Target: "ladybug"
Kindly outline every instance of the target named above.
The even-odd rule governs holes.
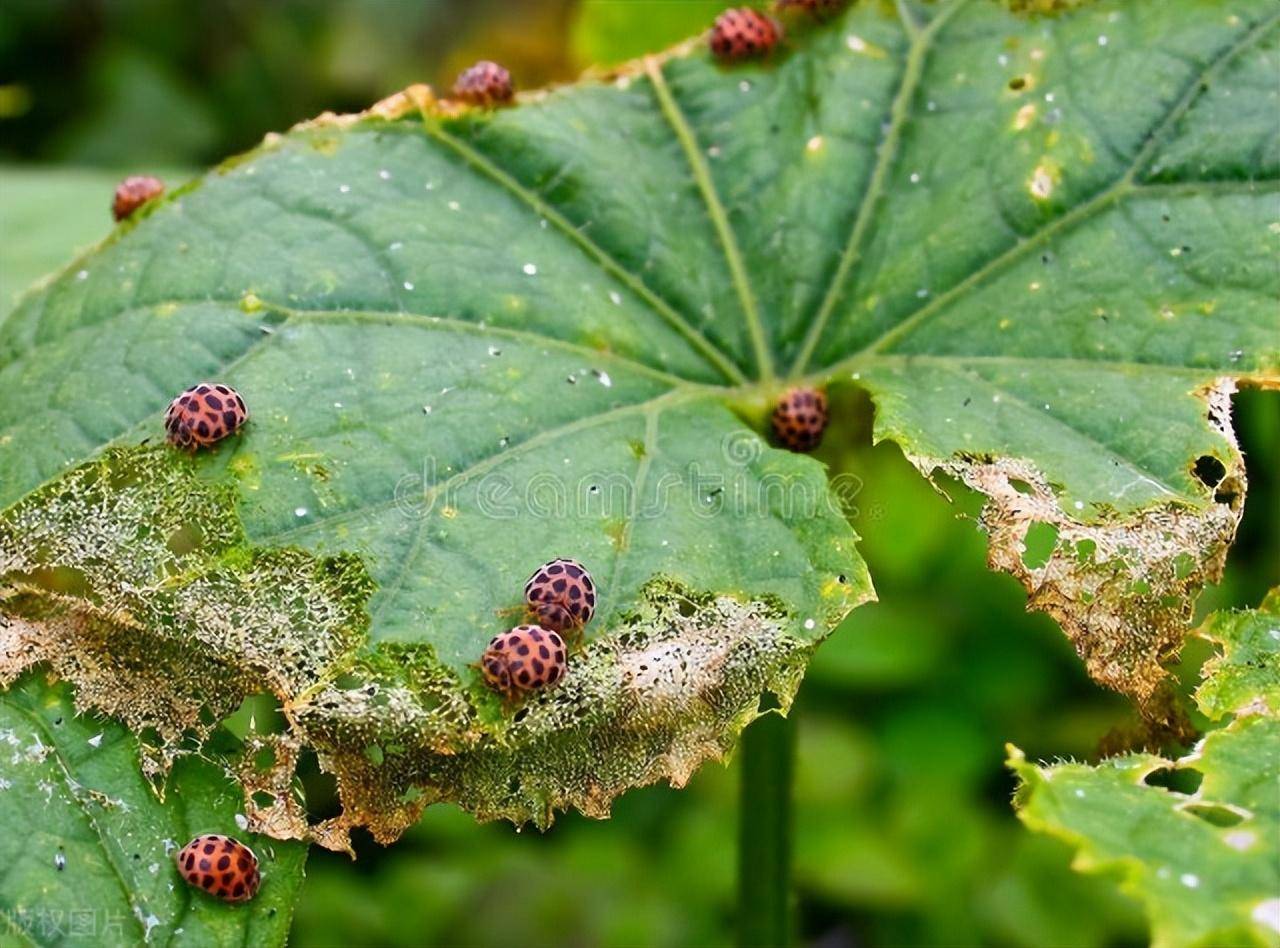
[[[182,392],[170,403],[165,418],[165,426],[169,441],[177,446],[193,450],[199,447],[208,447],[238,430],[248,418],[248,412],[242,397],[233,389],[223,384],[208,382],[202,382]]]
[[[807,452],[816,448],[820,443],[829,418],[827,398],[821,390],[804,387],[788,389],[779,399],[772,416],[772,427],[779,442],[792,451]]]
[[[215,834],[207,834],[196,837],[176,853],[175,859],[179,873],[188,884],[224,901],[234,903],[248,901],[256,895],[261,881],[258,859],[250,848],[232,837]]]
[[[484,678],[490,686],[507,695],[517,691],[533,691],[551,687],[564,677],[567,667],[567,654],[564,640],[556,632],[534,625],[527,624],[517,626],[505,633],[495,636],[489,643],[481,659],[480,666]]]
[[[579,629],[591,620],[596,602],[595,586],[589,573],[577,560],[558,558],[539,567],[525,584],[524,594],[527,607],[543,627],[561,632]]]
[[[119,222],[129,217],[140,207],[149,201],[159,197],[165,190],[163,182],[158,178],[147,176],[131,176],[124,179],[115,190],[112,208],[115,221]]]
[[[493,61],[481,60],[461,73],[453,85],[453,95],[459,99],[474,105],[487,106],[509,103],[513,99],[514,90],[508,70]]]
[[[848,0],[776,0],[776,9],[780,11],[797,10],[819,19],[824,19],[840,11],[846,4]]]
[[[712,52],[722,61],[736,61],[768,55],[782,36],[781,25],[766,15],[749,7],[725,10],[714,22],[709,41]]]

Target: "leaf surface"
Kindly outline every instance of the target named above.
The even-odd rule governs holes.
[[[225,165],[129,223],[0,323],[0,576],[14,624],[0,653],[0,676],[45,660],[78,684],[87,701],[167,737],[152,767],[162,768],[179,736],[264,688],[279,696],[293,725],[280,759],[310,745],[338,776],[345,815],[313,832],[339,848],[356,823],[390,840],[432,799],[457,799],[478,814],[544,821],[565,804],[603,815],[612,796],[639,781],[684,779],[702,758],[724,754],[766,690],[788,702],[810,651],[872,587],[820,465],[770,448],[750,430],[785,384],[857,381],[875,398],[877,438],[893,438],[925,473],[953,476],[987,494],[992,563],[1026,583],[1033,606],[1059,618],[1096,677],[1156,709],[1164,662],[1181,642],[1194,593],[1219,571],[1243,504],[1244,470],[1229,428],[1229,394],[1236,381],[1275,385],[1279,372],[1275,132],[1262,115],[1277,69],[1277,12],[1261,1],[1094,4],[1056,18],[1019,17],[983,0],[940,4],[858,5],[827,23],[795,24],[773,61],[725,69],[697,43],[491,114],[454,107],[416,86],[359,116],[321,117]],[[601,587],[601,604],[565,687],[510,709],[483,688],[473,665],[489,637],[518,619],[521,583],[541,561],[566,554],[584,561]],[[242,437],[189,461],[155,446],[166,401],[196,379],[217,377],[243,392],[254,416]],[[278,771],[245,778],[277,801],[252,817],[284,834],[306,831]],[[1032,566],[1022,554],[1033,525],[1055,533],[1048,561]]]
[[[48,684],[38,675],[28,675],[0,695],[0,828],[0,934],[7,945],[54,945],[84,941],[102,945],[170,944],[222,946],[284,943],[306,859],[305,845],[251,837],[236,825],[244,801],[237,785],[212,763],[192,757],[177,763],[166,785],[166,803],[160,801],[138,771],[138,741],[121,725],[76,712],[68,684]],[[252,847],[259,859],[264,881],[256,899],[239,906],[227,905],[185,885],[176,869],[172,854],[195,836],[212,832],[236,836]]]

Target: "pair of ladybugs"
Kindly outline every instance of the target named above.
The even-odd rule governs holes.
[[[559,558],[541,565],[524,585],[525,610],[533,622],[519,625],[507,632],[496,636],[490,641],[479,663],[482,675],[489,685],[506,695],[549,688],[562,680],[567,672],[567,649],[562,633],[577,635],[593,615],[596,602],[596,590],[589,572],[576,560]]]
[[[709,46],[716,57],[724,61],[735,61],[768,56],[783,36],[782,24],[770,16],[752,8],[744,7],[725,11],[714,22],[709,39]],[[490,107],[510,103],[515,95],[509,71],[493,61],[482,60],[462,72],[455,82],[452,92],[457,99],[473,105]],[[801,11],[820,18],[833,14],[845,5],[848,0],[775,0],[775,9],[780,12]]]

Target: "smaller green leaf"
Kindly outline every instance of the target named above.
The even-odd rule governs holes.
[[[1202,710],[1213,719],[1235,711],[1233,722],[1206,735],[1188,755],[1175,761],[1151,754],[1128,754],[1091,766],[1072,762],[1049,766],[1029,764],[1020,750],[1010,745],[1010,764],[1021,781],[1015,801],[1021,820],[1033,829],[1062,838],[1077,848],[1076,868],[1088,872],[1118,871],[1122,889],[1145,903],[1156,946],[1227,945],[1275,945],[1280,934],[1280,691],[1277,685],[1277,608],[1280,591],[1273,590],[1260,610],[1212,615],[1198,634],[1221,645],[1223,654],[1207,663],[1197,698]]]
[[[251,837],[236,826],[244,796],[219,767],[207,760],[186,756],[174,767],[162,802],[139,772],[137,741],[121,726],[98,717],[76,714],[70,686],[30,673],[0,696],[0,944],[45,945],[79,942],[107,946],[178,940],[184,945],[283,945],[304,870],[306,846]],[[255,899],[238,907],[223,903],[187,886],[176,871],[172,854],[195,835],[209,832],[231,834],[251,845],[260,860],[264,884]]]
[[[1243,714],[1252,711],[1280,717],[1280,588],[1271,592],[1258,610],[1217,613],[1209,618],[1196,634],[1219,646],[1222,652],[1205,665],[1203,681],[1195,693],[1195,699],[1201,711],[1211,719],[1217,720],[1229,714]]]

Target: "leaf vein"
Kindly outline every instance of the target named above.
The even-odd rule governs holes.
[[[702,356],[731,382],[740,384],[746,380],[738,366],[670,304],[564,216],[560,211],[491,160],[463,141],[445,131],[437,122],[423,118],[427,135],[451,150],[469,165],[506,190],[548,221],[560,232],[622,283],[695,347]]]
[[[911,105],[923,74],[925,59],[934,39],[946,23],[968,0],[955,0],[922,30],[912,30],[906,11],[900,7],[905,29],[912,37],[897,90],[891,104],[889,124],[881,140],[872,174],[855,212],[852,228],[833,275],[816,313],[811,321],[802,346],[793,363],[790,374],[794,377],[803,373],[843,292],[848,275],[861,257],[863,243],[884,193],[889,174],[895,164],[902,132],[910,117]]]
[[[736,235],[731,225],[700,147],[684,113],[667,84],[658,60],[652,56],[645,58],[645,67],[660,108],[684,152],[696,185],[720,242],[743,313],[754,352],[759,379],[765,381],[772,379],[774,375],[772,354],[759,313],[756,298],[739,249]]]
[[[1127,195],[1151,186],[1135,184],[1137,177],[1144,170],[1167,133],[1181,118],[1205,89],[1210,78],[1227,65],[1238,55],[1252,46],[1280,20],[1280,13],[1275,13],[1258,23],[1237,40],[1222,50],[1189,82],[1181,95],[1145,137],[1145,143],[1123,173],[1088,199],[1044,226],[1029,237],[1006,248],[968,276],[882,333],[844,362],[870,352],[879,352],[902,339],[922,323],[995,274],[1020,260],[1059,233],[1095,216],[1100,211],[1122,200]]]

